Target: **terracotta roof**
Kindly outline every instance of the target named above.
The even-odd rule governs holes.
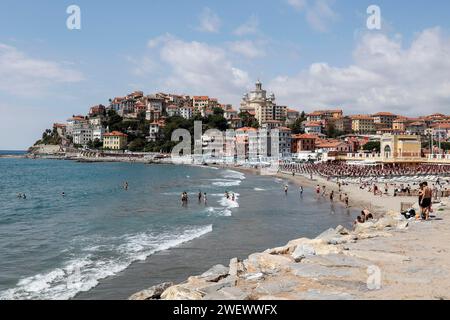
[[[437,124],[433,124],[432,127],[436,129],[450,129],[450,123],[435,123]]]
[[[320,127],[322,126],[320,122],[306,122],[304,125],[304,127]]]
[[[421,126],[426,125],[422,122],[412,122],[414,123],[410,123],[409,126]]]
[[[257,131],[257,129],[250,127],[244,127],[239,129],[235,130],[237,131],[241,131],[243,132],[250,131]]]
[[[292,135],[292,138],[297,139],[315,139],[319,138],[315,135],[307,134],[295,134],[297,135]]]
[[[355,115],[350,117],[352,118],[350,119],[355,120],[373,120],[373,118],[371,116],[367,115]]]
[[[379,112],[373,115],[374,116],[396,116],[396,115],[389,112]]]
[[[114,131],[110,133],[105,133],[104,136],[118,136],[127,137],[128,135],[121,132],[115,131]]]
[[[321,142],[317,144],[317,147],[320,148],[331,148],[336,147],[343,144],[347,144],[346,143],[341,141],[331,142],[325,141],[327,142]]]

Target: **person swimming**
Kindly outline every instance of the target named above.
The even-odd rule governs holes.
[[[27,199],[27,198],[26,194],[23,194],[22,197],[23,199]]]
[[[66,194],[64,193],[66,192],[62,192],[61,196],[62,194],[62,197],[65,197]]]

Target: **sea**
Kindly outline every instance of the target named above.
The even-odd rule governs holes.
[[[340,225],[350,227],[357,214],[357,209],[345,209],[341,204],[324,199],[307,188],[301,196],[297,186],[277,177],[246,174],[234,170],[205,167],[124,163],[82,163],[73,161],[0,158],[0,299],[51,300],[84,299],[90,300],[126,299],[135,292],[165,281],[181,282],[191,275],[200,274],[215,264],[227,265],[232,257],[245,258],[251,253],[286,244],[291,239],[316,236],[328,228]],[[189,193],[188,205],[182,205],[181,192]],[[206,193],[207,201],[198,201],[198,192]],[[225,192],[235,195],[235,200],[225,198]],[[286,184],[290,187],[287,195],[283,192]],[[129,189],[123,188],[126,181]]]

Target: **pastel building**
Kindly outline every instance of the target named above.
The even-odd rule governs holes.
[[[103,137],[103,149],[120,150],[124,149],[127,145],[127,141],[128,135],[125,134],[121,132],[115,131],[114,131],[110,133],[105,133]]]

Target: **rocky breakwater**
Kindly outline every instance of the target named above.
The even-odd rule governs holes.
[[[326,231],[314,239],[303,238],[291,241],[285,246],[266,250],[265,252],[251,254],[246,260],[231,259],[229,266],[217,265],[201,275],[191,277],[179,285],[164,284],[147,289],[132,296],[131,300],[150,300],[154,299],[177,300],[280,300],[287,299],[301,300],[328,299],[361,299],[370,298],[368,279],[374,267],[382,269],[391,265],[398,267],[410,263],[412,258],[397,250],[391,250],[383,244],[383,239],[389,239],[406,232],[411,223],[398,213],[390,212],[379,220],[358,225],[353,232],[341,226]],[[385,285],[395,285],[395,280],[383,279]]]

